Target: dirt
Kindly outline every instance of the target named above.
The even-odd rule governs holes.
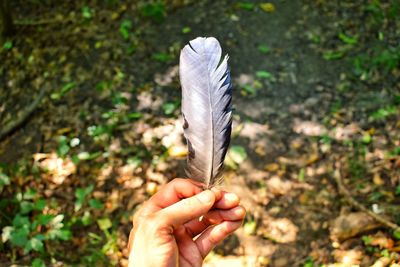
[[[46,86],[58,85],[70,76],[83,78],[76,78],[81,85],[80,90],[73,91],[62,100],[45,102],[25,125],[0,144],[0,162],[10,164],[22,158],[30,159],[33,153],[53,151],[57,144],[52,136],[63,129],[84,135],[88,122],[80,122],[83,109],[93,121],[100,121],[101,109],[107,105],[107,97],[90,91],[100,81],[115,75],[102,71],[105,64],[113,71],[120,69],[128,77],[118,85],[125,90],[134,86],[150,87],[150,105],[146,106],[140,98],[132,97],[129,104],[133,110],[144,105],[143,111],[147,112],[146,125],[155,127],[163,123],[156,119],[163,116],[159,103],[177,101],[180,97],[177,67],[179,50],[188,41],[198,36],[214,36],[221,42],[224,52],[228,54],[232,77],[234,81],[234,134],[232,145],[245,146],[248,158],[237,171],[228,170],[223,188],[238,193],[248,213],[245,226],[216,250],[216,254],[207,259],[207,266],[261,266],[303,266],[310,256],[322,263],[334,262],[332,242],[329,238],[329,223],[342,212],[342,204],[331,176],[335,158],[323,152],[318,138],[325,135],[331,130],[327,119],[336,103],[347,103],[350,111],[355,113],[353,121],[347,121],[341,128],[344,136],[355,134],[351,122],[359,123],[361,128],[366,120],[361,111],[367,108],[362,103],[378,96],[382,103],[376,103],[370,110],[386,104],[390,96],[373,91],[370,95],[358,93],[348,95],[336,89],[343,83],[342,73],[349,67],[347,61],[328,61],[323,59],[322,52],[310,39],[310,34],[319,33],[324,39],[324,29],[332,29],[334,5],[327,9],[315,8],[315,1],[271,1],[277,10],[267,12],[257,8],[250,10],[238,8],[236,1],[197,1],[170,11],[162,23],[143,22],[139,30],[140,45],[135,53],[128,56],[104,49],[97,52],[88,52],[78,44],[79,37],[73,36],[68,42],[73,48],[65,53],[74,63],[73,70],[49,82]],[[171,159],[162,178],[141,177],[144,181],[162,183],[172,178],[167,175],[183,175],[184,160]],[[110,28],[97,28],[85,36],[84,43],[93,45],[96,41],[95,36],[101,34],[103,42],[108,34],[114,39],[116,23],[111,21]],[[125,134],[134,136],[138,123],[120,130],[117,137],[120,147],[126,145]],[[174,60],[165,62],[155,61],[151,56],[158,52],[175,54]],[[79,170],[78,175],[96,176],[100,171],[91,173],[87,166]],[[123,192],[125,202],[129,194],[145,194],[143,188]],[[116,182],[106,182],[101,185],[110,195]],[[268,71],[274,78],[266,79],[255,76],[258,71]],[[138,18],[129,9],[123,16],[137,22]],[[242,89],[247,85],[257,88],[254,96]],[[124,155],[117,155],[114,164],[121,164]],[[269,52],[265,53],[259,50],[260,44],[269,47]],[[128,235],[129,221],[120,228]],[[249,230],[250,222],[255,222],[257,226],[254,231]],[[75,177],[71,185],[85,183]],[[182,27],[190,27],[190,33],[182,33]],[[138,202],[129,202],[130,208],[136,207]],[[7,106],[12,106],[12,100],[6,98]],[[121,50],[129,48],[127,43],[120,46]],[[217,255],[227,255],[223,259]]]

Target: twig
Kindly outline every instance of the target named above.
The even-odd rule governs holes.
[[[382,224],[383,225],[395,231],[400,231],[400,226],[392,222],[377,214],[370,210],[360,203],[354,198],[353,198],[351,194],[344,185],[342,179],[342,177],[340,172],[340,168],[336,168],[334,172],[334,178],[338,186],[339,191],[351,205],[360,210],[366,213],[371,217]]]
[[[74,20],[70,17],[68,17],[61,19],[54,17],[56,18],[44,19],[26,19],[14,20],[14,24],[16,25],[25,26],[37,26],[41,25],[58,23],[59,24],[67,23],[72,21]]]
[[[36,109],[39,105],[42,99],[44,98],[46,90],[44,86],[36,98],[26,109],[19,118],[9,123],[4,127],[0,130],[0,141],[6,137],[9,134],[15,130],[23,124],[28,118]]]
[[[60,20],[56,19],[40,20],[30,20],[24,19],[26,20],[15,20],[14,23],[15,25],[28,26],[35,26],[49,24],[57,23],[61,23]]]

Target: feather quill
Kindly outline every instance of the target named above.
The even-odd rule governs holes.
[[[220,182],[222,177],[224,160],[230,141],[232,121],[232,111],[231,107],[232,93],[232,86],[228,64],[228,56],[227,55],[221,60],[222,49],[218,41],[212,37],[207,38],[199,37],[188,43],[182,50],[180,56],[180,64],[179,68],[182,91],[182,111],[184,119],[184,135],[187,141],[189,153],[187,159],[187,173],[189,177],[204,184],[206,188],[210,188]]]

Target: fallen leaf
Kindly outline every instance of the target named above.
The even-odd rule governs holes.
[[[307,160],[306,164],[309,165],[310,165],[314,163],[319,160],[319,155],[316,153],[312,154],[311,154]]]
[[[383,179],[381,177],[379,173],[375,173],[373,177],[373,182],[374,184],[379,186],[384,184],[385,183]]]
[[[275,11],[276,9],[274,4],[269,2],[265,3],[261,3],[260,5],[260,8],[264,11],[268,13],[271,13]]]
[[[269,172],[274,172],[278,170],[279,170],[279,165],[276,163],[270,163],[272,164],[268,164],[265,166],[265,170]]]
[[[186,147],[182,146],[172,146],[168,148],[168,154],[169,156],[178,158],[185,157],[188,153],[188,151]]]
[[[367,213],[363,212],[352,212],[354,213],[343,214],[338,217],[334,220],[330,229],[330,238],[335,241],[343,241],[358,235],[377,228],[381,226],[381,224],[372,219]]]

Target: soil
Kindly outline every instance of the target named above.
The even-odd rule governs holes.
[[[46,33],[27,27],[18,30],[32,40],[41,35],[38,46],[51,47],[52,42],[61,52],[49,52],[49,60],[42,59],[39,67],[44,68],[50,62],[59,62],[60,55],[65,55],[73,65],[60,74],[55,74],[50,81],[40,81],[41,86],[57,87],[74,78],[79,84],[79,90],[74,89],[59,101],[46,100],[24,125],[0,143],[0,163],[11,165],[21,159],[31,160],[33,154],[42,152],[47,153],[57,148],[56,134],[62,132],[71,132],[85,140],[86,127],[101,120],[101,113],[110,103],[107,98],[93,89],[99,81],[115,78],[115,73],[121,71],[126,77],[118,85],[121,91],[129,91],[132,86],[140,87],[138,94],[144,91],[150,95],[150,105],[146,106],[145,100],[133,95],[128,104],[132,110],[139,108],[148,115],[144,120],[147,126],[156,128],[172,118],[163,114],[158,103],[180,101],[180,91],[177,69],[179,49],[188,41],[198,36],[214,36],[219,40],[225,53],[229,54],[231,74],[234,81],[234,134],[231,145],[245,147],[248,157],[237,170],[227,170],[223,189],[237,193],[248,213],[244,227],[218,247],[206,262],[208,266],[302,266],[311,257],[318,263],[334,262],[332,242],[329,229],[330,222],[342,213],[345,208],[331,176],[336,160],[346,156],[344,147],[332,148],[326,152],[320,138],[340,128],[344,137],[357,135],[371,127],[366,111],[383,106],[393,97],[379,88],[370,88],[369,94],[362,93],[363,85],[358,83],[351,93],[338,90],[346,79],[344,74],[350,67],[349,61],[326,61],[322,55],[322,48],[310,41],[310,35],[317,33],[328,43],[334,25],[339,7],[332,3],[322,8],[312,1],[272,1],[275,11],[267,12],[259,8],[248,10],[238,7],[236,1],[218,1],[195,1],[185,5],[173,7],[161,23],[155,23],[145,18],[138,18],[129,6],[122,16],[135,22],[132,29],[139,37],[136,52],[128,55],[124,52],[131,44],[121,42],[120,47],[114,51],[104,44],[104,48],[87,50],[84,45],[92,46],[100,40],[105,44],[111,39],[118,39],[118,23],[108,18],[113,11],[100,7],[94,18],[100,26],[84,32],[84,24],[75,29],[80,35],[71,34],[70,39],[66,39],[65,52],[61,40],[63,35],[45,38]],[[3,91],[0,96],[6,110],[0,118],[7,121],[6,113],[17,112],[39,88],[20,89],[15,98]],[[145,185],[155,181],[160,184],[183,174],[184,159],[170,159],[161,179],[145,177],[145,170],[142,175]],[[121,185],[108,181],[100,187],[108,194],[119,188],[126,204],[128,194],[142,195],[129,205],[134,209],[147,196],[144,189],[121,189]],[[94,177],[100,173],[100,168],[88,165],[80,170],[67,186],[85,185],[82,176]],[[338,102],[352,114],[336,127],[330,126],[332,110]],[[113,140],[123,147],[127,144],[125,134],[134,136],[139,123],[122,127]],[[174,54],[173,60],[161,61],[154,60],[153,55],[160,52]],[[125,161],[125,155],[117,153],[112,163],[118,165]],[[7,89],[14,88],[6,79],[0,79],[0,87]],[[125,221],[120,227],[122,234],[129,234],[129,222]],[[255,74],[260,71],[268,71],[273,78],[260,78]],[[30,48],[22,41],[16,42],[23,54]],[[35,79],[35,73],[24,77],[28,86]],[[254,95],[242,88],[249,84],[257,91]],[[14,78],[7,70],[2,74],[22,83],[23,78]],[[371,99],[381,99],[368,107],[362,103]],[[65,22],[66,31],[73,32],[75,25]],[[61,6],[48,8],[56,14],[63,11]],[[366,255],[361,264],[367,266],[372,259]],[[90,115],[86,121],[80,120],[83,111]],[[57,68],[67,68],[65,62],[56,63]],[[182,27],[190,27],[190,33],[182,33]],[[268,46],[269,52],[261,51],[260,46]],[[85,148],[95,148],[101,145],[91,144]],[[28,13],[23,7],[19,7],[21,14]],[[54,190],[62,194],[64,186]],[[144,159],[145,166],[150,166],[150,160]],[[56,30],[58,26],[49,25],[50,30]],[[258,226],[251,229],[252,221]],[[173,115],[178,118],[178,109]]]

